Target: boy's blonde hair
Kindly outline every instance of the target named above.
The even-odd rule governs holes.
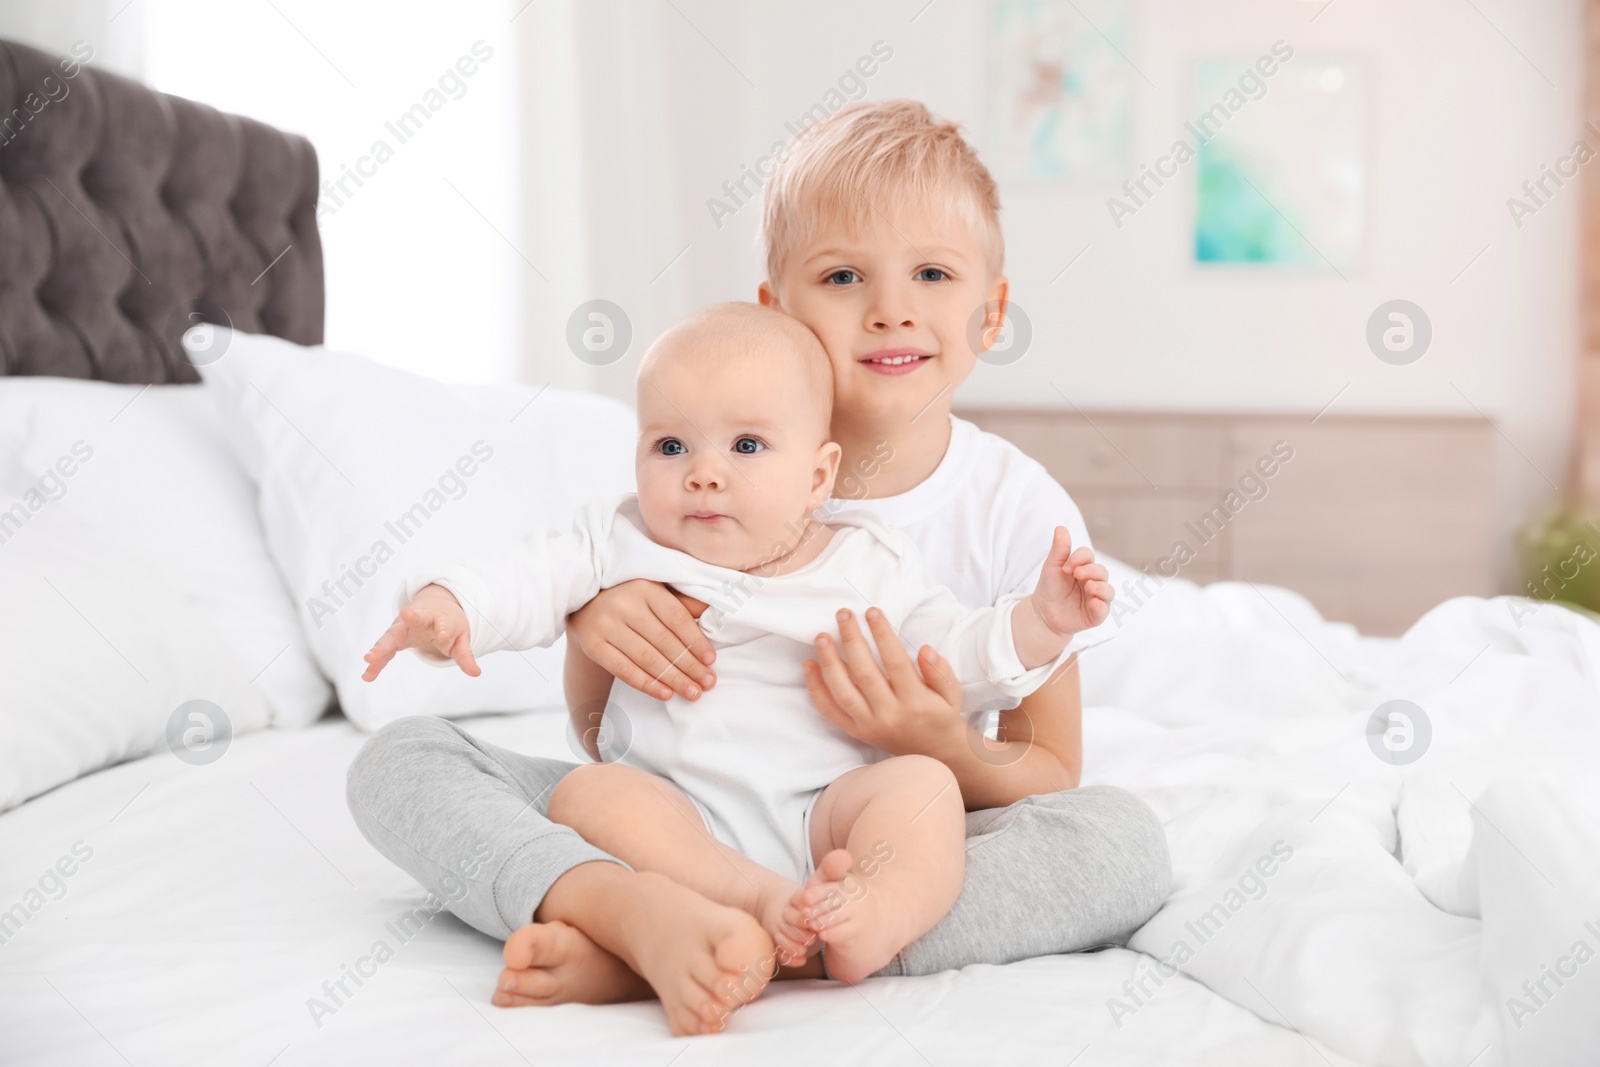
[[[906,100],[854,103],[803,129],[794,137],[765,186],[761,233],[765,250],[768,281],[775,285],[787,256],[813,239],[830,223],[843,223],[849,231],[859,232],[873,217],[907,207],[926,209],[966,223],[983,241],[986,265],[991,275],[1001,272],[1005,249],[999,219],[1000,202],[995,181],[955,123],[936,119],[920,101]]]

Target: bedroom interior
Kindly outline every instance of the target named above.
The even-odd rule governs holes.
[[[877,5],[520,1],[381,15],[359,3],[40,0],[0,8],[0,604],[0,1062],[25,1064],[182,1063],[783,1061],[1466,1065],[1592,1063],[1600,1029],[1600,769],[1600,354],[1600,26],[1600,0],[1532,4],[1273,0],[911,0]],[[760,170],[800,122],[856,99],[917,98],[962,123],[999,178],[1013,306],[1005,335],[956,395],[955,413],[1021,447],[1070,492],[1113,574],[1117,639],[1083,653],[1083,782],[1128,788],[1160,816],[1173,860],[1172,897],[1126,946],[909,978],[776,984],[715,1038],[672,1038],[650,1004],[500,1010],[489,1004],[500,948],[363,841],[345,808],[345,770],[372,731],[408,715],[447,715],[507,748],[586,761],[562,707],[563,646],[493,657],[474,680],[408,660],[366,685],[359,665],[406,574],[568,520],[583,499],[633,489],[633,378],[648,341],[694,307],[756,296]]]

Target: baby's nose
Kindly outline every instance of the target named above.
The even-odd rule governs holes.
[[[722,468],[716,465],[698,466],[689,472],[688,483],[690,487],[695,489],[714,488],[720,489],[726,486],[726,475]]]

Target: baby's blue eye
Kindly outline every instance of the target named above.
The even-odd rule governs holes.
[[[918,272],[918,279],[924,281],[936,282],[946,280],[948,276],[941,268],[927,267]],[[935,275],[929,278],[928,275]]]
[[[659,442],[657,447],[661,454],[668,456],[676,456],[684,454],[686,449],[682,442],[673,438],[666,438]]]
[[[753,437],[746,436],[738,439],[734,446],[736,452],[743,454],[754,454],[762,450],[766,447],[764,443]]]
[[[860,279],[858,274],[852,270],[846,269],[840,269],[830,274],[826,280],[831,284],[846,285]]]

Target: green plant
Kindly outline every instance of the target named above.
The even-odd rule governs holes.
[[[1576,605],[1594,611],[1600,611],[1600,516],[1569,506],[1563,506],[1543,517],[1532,521],[1519,530],[1516,539],[1517,556],[1526,586],[1521,592],[1532,598]]]

